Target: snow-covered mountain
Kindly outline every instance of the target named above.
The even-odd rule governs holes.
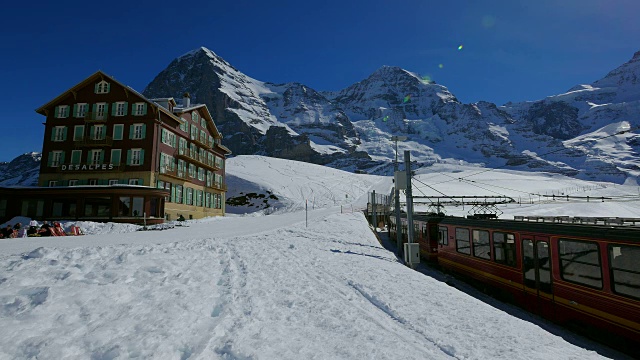
[[[36,186],[38,180],[41,158],[41,153],[37,152],[32,152],[30,153],[26,153],[15,158],[9,162],[0,162],[0,186]]]
[[[503,166],[524,170],[549,171],[582,178],[621,182],[640,175],[637,159],[637,134],[633,131],[616,135],[623,130],[635,129],[640,111],[640,86],[637,81],[640,70],[640,51],[630,61],[589,85],[579,85],[562,94],[531,102],[511,103],[500,106],[487,102],[463,104],[445,87],[398,67],[384,66],[365,79],[340,91],[320,92],[300,83],[274,84],[251,79],[207,48],[199,48],[176,59],[151,82],[143,92],[149,97],[170,96],[180,99],[184,92],[189,92],[193,100],[208,105],[224,135],[224,143],[236,154],[257,154],[316,163],[347,170],[365,169],[373,173],[388,174],[396,151],[390,135],[407,135],[409,141],[398,144],[399,152],[410,149],[417,166],[437,163],[464,162],[494,167]]]

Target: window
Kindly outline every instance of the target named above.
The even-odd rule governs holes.
[[[206,121],[203,117],[202,119],[201,117],[200,124],[202,128],[206,128]]]
[[[501,263],[509,266],[516,267],[516,256],[515,235],[510,233],[493,232],[493,240],[494,262]]]
[[[186,120],[183,118],[181,118],[182,122],[181,122],[179,127],[181,131],[187,132],[189,131],[188,126],[187,120]]]
[[[204,177],[205,171],[203,168],[198,168],[197,173],[197,177],[199,181],[204,181]]]
[[[132,200],[132,214],[134,217],[143,216],[144,198],[142,197],[133,197]]]
[[[29,200],[23,200],[21,204],[21,216],[30,217],[32,218],[37,217],[41,217],[43,214],[44,204],[44,200],[38,199],[33,199]]]
[[[135,116],[139,116],[146,115],[147,109],[147,104],[145,103],[134,103],[133,106],[133,113],[131,113]]]
[[[486,259],[490,259],[490,243],[489,232],[484,230],[472,230],[473,240],[473,253],[475,257]]]
[[[189,164],[188,170],[188,174],[190,178],[194,178],[196,175],[196,166],[193,164]]]
[[[611,270],[612,281],[612,290],[616,293],[624,296],[628,296],[640,299],[640,246],[635,246],[616,244],[608,247]]]
[[[196,123],[200,122],[199,121],[199,114],[195,111],[193,111],[192,114],[192,121]]]
[[[110,159],[110,163],[116,166],[119,166],[121,161],[121,149],[111,149]]]
[[[179,138],[179,154],[181,155],[185,155],[187,151],[187,140],[183,138]]]
[[[215,157],[215,166],[220,169],[223,169],[224,167],[224,159],[222,157],[216,156]]]
[[[94,165],[98,165],[102,164],[103,156],[103,151],[98,149],[94,149],[96,150],[91,150],[91,157],[90,164]]]
[[[178,177],[184,178],[185,177],[186,169],[186,164],[184,160],[180,159],[178,161]]]
[[[181,185],[175,185],[175,202],[178,203],[182,203],[183,201],[183,186]]]
[[[67,118],[69,115],[69,106],[67,105],[59,105],[61,106],[57,106],[54,111],[56,119],[57,118]]]
[[[440,226],[439,229],[439,244],[446,246],[448,245],[448,228],[443,226]]]
[[[88,104],[86,103],[79,103],[74,105],[74,116],[77,118],[84,118],[86,115],[88,108]]]
[[[200,141],[202,144],[206,144],[207,142],[207,136],[204,130],[200,130]]]
[[[61,142],[66,140],[67,130],[68,129],[64,126],[57,126],[53,128],[52,136],[51,140],[57,142]]]
[[[49,187],[54,187],[58,186],[58,181],[54,180],[50,180],[48,184]]]
[[[136,179],[132,178],[128,180],[128,184],[131,185],[140,185],[140,179],[134,178]]]
[[[196,206],[202,206],[203,195],[203,191],[201,190],[197,190],[196,193]]]
[[[124,124],[114,124],[113,127],[113,140],[122,140],[123,138],[123,134]]]
[[[64,161],[64,152],[62,151],[51,151],[49,157],[49,166],[52,167],[57,167],[61,165]]]
[[[107,109],[107,104],[105,103],[99,103],[95,104],[95,120],[102,120],[106,119]]]
[[[146,129],[146,125],[144,124],[134,124],[130,126],[130,139],[138,140],[140,139],[144,139],[145,137]]]
[[[94,92],[97,94],[104,94],[109,93],[110,88],[110,84],[104,80],[100,82],[96,84],[95,83]]]
[[[222,175],[216,174],[214,174],[214,178],[215,186],[219,188],[222,188],[222,179],[223,179]]]
[[[602,274],[598,244],[594,242],[579,241],[564,239],[559,239],[560,272],[563,280],[596,288],[602,288]]]
[[[458,252],[465,254],[471,254],[470,247],[470,241],[469,236],[470,234],[469,229],[463,228],[455,228],[456,240],[456,248]]]
[[[207,170],[206,173],[206,185],[207,187],[211,187],[213,182],[213,174],[212,172]]]
[[[197,140],[198,138],[198,133],[199,133],[198,129],[194,126],[192,126],[191,129],[190,139],[193,140]]]
[[[101,140],[105,139],[105,125],[95,125],[91,127],[91,139],[94,140]]]
[[[68,186],[77,186],[78,184],[78,180],[76,179],[72,179],[70,180],[69,181]]]
[[[176,144],[176,134],[166,129],[162,129],[161,135],[161,139],[162,143],[175,148]]]
[[[185,203],[188,205],[193,205],[193,189],[187,187],[186,190],[187,194],[186,199],[187,202]]]
[[[112,105],[112,114],[119,117],[127,115],[127,103],[125,102],[117,102]]]
[[[83,139],[84,137],[84,125],[77,125],[75,126],[74,127],[74,131],[73,140],[75,141],[79,141]]]
[[[71,164],[76,165],[81,163],[82,154],[82,150],[72,150],[71,155]]]
[[[109,185],[117,185],[119,182],[119,180],[117,179],[109,179],[108,184]]]
[[[98,179],[89,179],[88,181],[88,185],[92,185],[93,186],[98,185]]]
[[[175,161],[173,157],[167,154],[161,153],[160,156],[161,157],[160,162],[160,173],[165,173],[168,171],[175,171]]]
[[[143,156],[144,151],[143,150],[138,148],[139,149],[132,149],[128,151],[129,155],[128,157],[129,159],[128,164],[131,165],[141,165],[143,162]]]

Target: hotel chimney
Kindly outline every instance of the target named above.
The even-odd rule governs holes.
[[[190,96],[188,92],[185,92],[183,95],[183,108],[185,108],[185,109],[190,107]]]

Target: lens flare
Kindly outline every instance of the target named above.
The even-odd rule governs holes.
[[[388,121],[389,117],[388,115],[386,116],[384,116],[383,121],[384,122]]]
[[[429,83],[433,80],[432,79],[429,75],[424,75],[423,77],[422,75],[422,80],[425,82]]]
[[[459,50],[459,51],[463,49],[463,45],[459,45],[457,49]]]
[[[438,66],[441,70],[444,66],[443,64],[439,64]]]
[[[411,101],[411,95],[409,94],[405,96],[403,100],[403,103],[407,103]]]

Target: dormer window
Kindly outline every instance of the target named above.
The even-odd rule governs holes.
[[[193,122],[198,123],[199,121],[199,116],[197,112],[195,110],[192,114],[192,120]]]
[[[110,89],[110,84],[104,80],[96,84],[95,85],[95,93],[98,94],[104,94],[109,93]]]

